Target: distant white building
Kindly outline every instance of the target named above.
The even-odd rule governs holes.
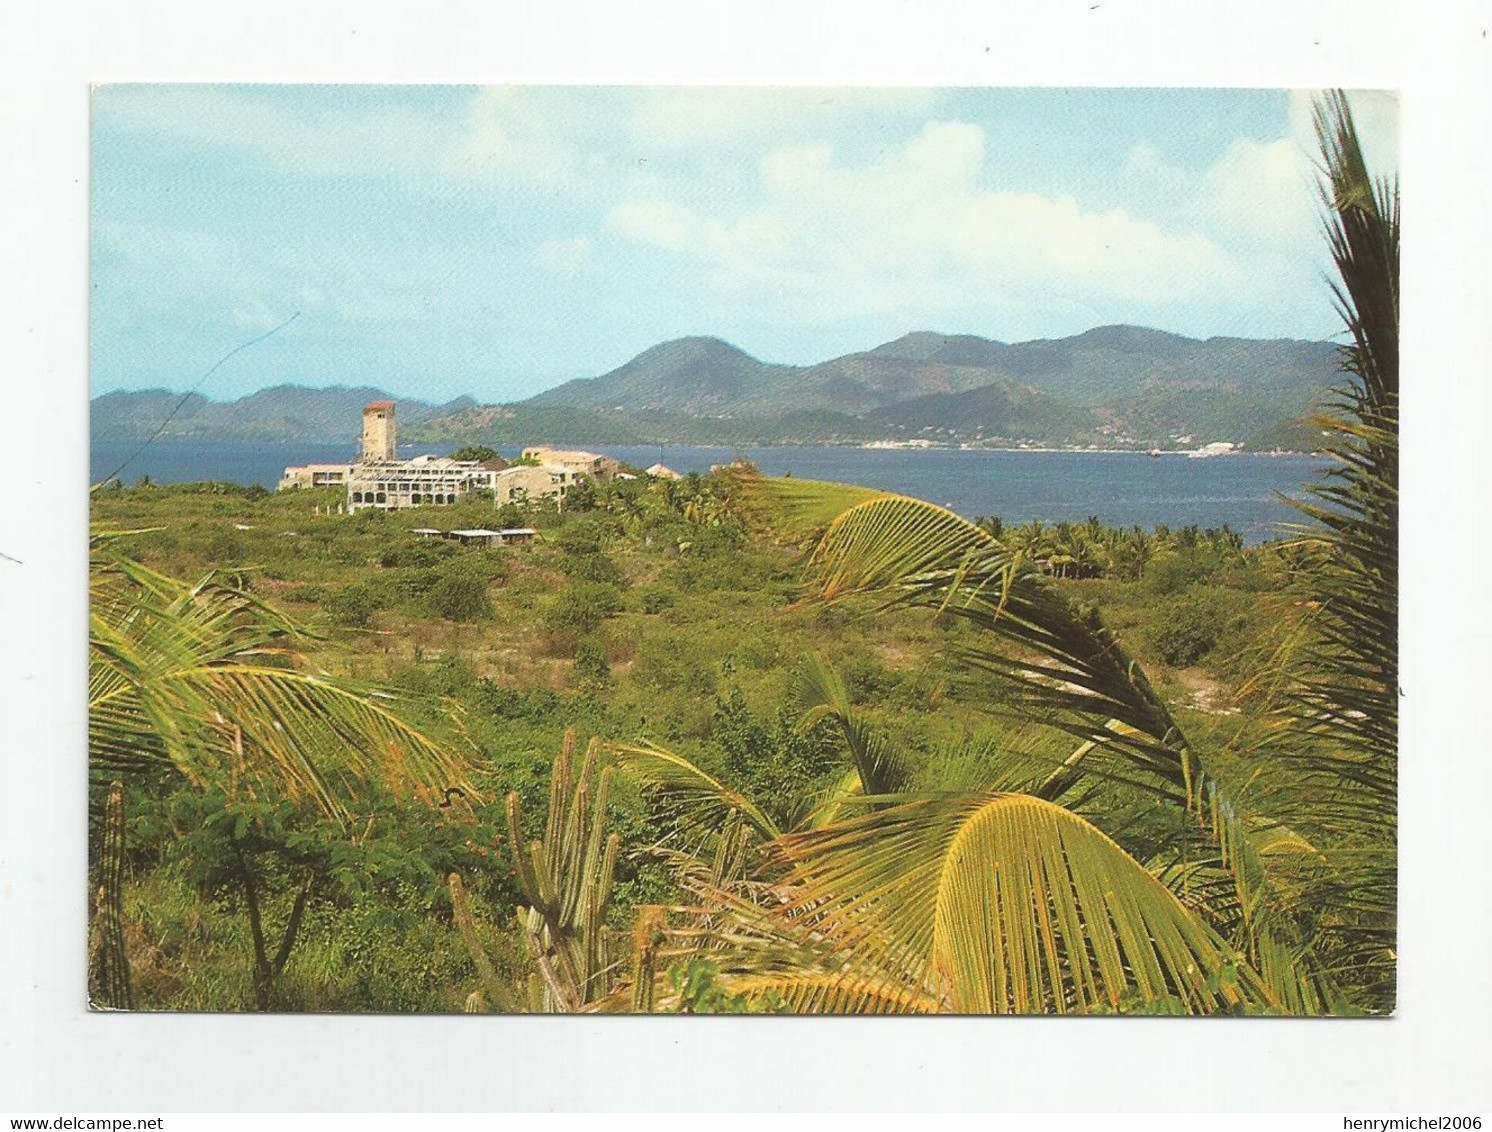
[[[523,449],[522,459],[536,461],[541,465],[550,465],[564,468],[572,473],[585,475],[598,484],[604,484],[616,476],[621,467],[619,461],[606,456],[585,451],[556,449],[540,446]]]
[[[497,505],[519,504],[550,497],[561,503],[581,475],[559,465],[530,465],[520,464],[505,469],[496,475],[494,485]]]
[[[380,509],[394,512],[404,507],[453,504],[478,488],[495,489],[497,476],[507,463],[499,459],[487,462],[463,461],[426,454],[410,460],[398,460],[396,405],[391,401],[376,401],[364,409],[360,456],[357,462],[346,465],[321,464],[287,468],[279,484],[280,490],[325,486],[346,486],[348,510]]]
[[[282,491],[303,488],[330,486],[344,486],[354,465],[348,464],[312,464],[303,466],[287,467],[276,489]]]
[[[392,511],[407,507],[454,504],[477,489],[495,490],[500,470],[474,461],[459,461],[446,457],[424,455],[407,460],[355,464],[347,481],[349,507],[353,510],[376,508]]]
[[[1209,443],[1204,445],[1187,453],[1190,458],[1203,458],[1229,454],[1236,451],[1237,447],[1234,443],[1225,441]]]
[[[656,463],[645,470],[645,474],[650,477],[673,480],[680,480],[684,477],[679,473],[661,463]]]

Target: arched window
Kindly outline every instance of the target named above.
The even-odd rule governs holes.
[[[355,503],[362,503],[362,494],[359,492],[353,492],[350,496],[350,502]]]
[[[386,493],[381,491],[376,494],[376,503],[382,504],[386,502]]]
[[[421,496],[417,493],[411,494],[410,500],[412,505],[417,505],[421,503]]]

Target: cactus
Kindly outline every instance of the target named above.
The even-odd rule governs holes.
[[[662,906],[651,905],[640,908],[633,930],[632,991],[632,1013],[652,1013],[659,949],[665,938],[666,911]]]
[[[111,785],[104,813],[101,844],[96,873],[97,884],[93,913],[93,938],[90,956],[89,981],[92,1005],[99,1009],[130,1010],[136,1006],[124,933],[123,900],[123,882],[125,869],[124,790],[122,783],[116,780]]]
[[[567,730],[561,752],[553,764],[549,813],[543,840],[525,841],[521,803],[516,793],[507,797],[509,843],[519,884],[528,903],[518,916],[522,936],[543,983],[542,1001],[544,1012],[573,1012],[606,996],[615,980],[608,960],[606,922],[620,849],[620,836],[606,833],[606,809],[612,777],[612,768],[598,768],[600,741],[593,738],[579,774],[572,778],[575,735]]]
[[[472,993],[465,1002],[465,1013],[486,1013],[494,1009],[507,1013],[518,1012],[519,1008],[512,995],[500,979],[479,937],[471,914],[460,874],[451,873],[448,879],[455,923],[472,959],[482,988]]]

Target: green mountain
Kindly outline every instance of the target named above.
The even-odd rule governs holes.
[[[885,439],[931,439],[960,442],[1149,446],[1228,439],[1252,447],[1309,444],[1309,432],[1290,423],[1310,412],[1322,393],[1338,376],[1336,348],[1329,343],[1229,338],[1199,340],[1142,327],[1107,325],[1070,338],[1007,343],[972,336],[916,332],[867,350],[806,367],[768,365],[717,339],[688,338],[655,346],[609,374],[552,388],[526,404],[604,410],[612,422],[660,412],[731,419],[737,424],[703,429],[723,435],[750,419],[763,438],[771,431],[762,424],[795,413],[830,413],[860,422],[835,429],[847,440],[866,433]]]
[[[222,439],[273,441],[356,441],[360,434],[362,410],[371,401],[390,398],[388,393],[372,387],[334,387],[318,389],[289,385],[266,388],[232,402],[213,402],[196,394],[183,395],[162,390],[114,391],[91,401],[91,426],[94,439],[129,440],[147,437],[168,418],[162,437],[207,440]],[[435,417],[450,415],[476,404],[469,396],[440,406],[411,399],[398,399],[398,415],[401,429]]]
[[[1326,388],[1340,380],[1335,346],[1322,342],[1220,338],[1199,340],[1136,326],[1105,326],[1069,338],[1006,343],[974,336],[916,332],[867,350],[805,367],[766,363],[717,338],[695,337],[657,344],[606,375],[568,382],[521,403],[493,406],[465,398],[441,406],[399,397],[400,436],[411,443],[702,444],[829,444],[889,440],[1057,446],[1175,447],[1227,440],[1253,448],[1310,447],[1311,432],[1296,422],[1310,413]],[[104,440],[146,436],[174,411],[163,435],[201,439],[353,440],[366,402],[391,396],[379,389],[278,386],[226,404],[156,390],[102,395],[93,402],[93,434]]]
[[[1023,442],[1058,443],[1097,434],[1103,421],[1096,410],[1054,397],[1030,386],[1003,380],[958,393],[932,393],[877,410],[864,417],[886,438],[905,440],[915,439],[1012,444]]]
[[[790,381],[797,368],[763,363],[730,344],[715,338],[693,337],[663,343],[650,348],[622,366],[600,377],[574,380],[533,397],[528,404],[543,406],[563,405],[596,409],[613,409],[649,413],[663,412],[696,416],[743,412],[747,406],[778,406],[776,412],[801,406],[781,404],[773,399]]]

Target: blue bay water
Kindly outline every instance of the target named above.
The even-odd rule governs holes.
[[[854,483],[923,498],[969,517],[997,514],[1007,522],[1082,520],[1093,515],[1110,525],[1234,527],[1252,544],[1274,536],[1277,524],[1291,521],[1293,513],[1276,494],[1295,495],[1326,466],[1321,459],[1304,455],[1233,455],[1204,459],[1169,454],[1154,458],[1142,453],[980,451],[968,450],[891,450],[832,447],[803,448],[647,447],[588,445],[591,449],[643,468],[659,461],[684,474],[745,457],[769,474]],[[356,450],[348,444],[157,441],[132,461],[120,476],[128,484],[146,476],[159,483],[217,480],[274,487],[286,465],[349,461]],[[91,447],[91,472],[95,482],[124,461],[139,444],[98,441]],[[451,449],[438,447],[428,450],[447,455]]]

